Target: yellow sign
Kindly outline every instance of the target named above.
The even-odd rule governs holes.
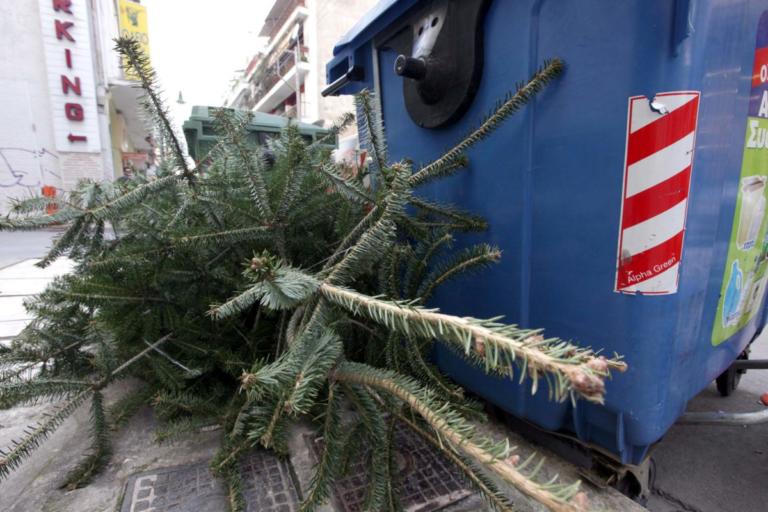
[[[142,51],[148,56],[150,55],[150,50],[148,32],[148,24],[146,8],[143,6],[130,0],[118,0],[119,12],[118,18],[119,22],[119,29],[121,37],[130,37],[136,40],[140,43]],[[126,69],[125,72],[125,77],[130,80],[138,80],[138,77],[133,72]],[[125,61],[122,65],[125,67]]]

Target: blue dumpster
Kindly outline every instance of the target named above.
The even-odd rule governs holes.
[[[686,403],[726,369],[759,334],[765,322],[766,248],[766,200],[768,181],[768,0],[558,0],[387,0],[380,3],[338,43],[327,69],[330,94],[351,94],[366,88],[379,92],[391,160],[407,157],[425,164],[477,126],[494,104],[551,56],[565,60],[567,72],[487,140],[469,152],[470,168],[419,192],[428,197],[450,202],[485,216],[491,227],[485,234],[468,235],[464,243],[486,241],[503,249],[503,260],[491,270],[444,288],[433,302],[448,312],[479,317],[505,314],[507,320],[528,327],[545,327],[548,333],[626,357],[630,370],[608,382],[605,405],[553,403],[541,391],[532,397],[528,385],[487,376],[443,348],[436,351],[436,362],[455,380],[499,406],[546,429],[573,433],[585,444],[600,447],[625,464],[638,464],[686,408]]]

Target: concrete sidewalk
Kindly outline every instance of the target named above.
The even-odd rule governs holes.
[[[31,320],[31,316],[24,308],[24,300],[43,291],[48,284],[56,277],[67,273],[72,270],[73,263],[66,259],[60,259],[44,269],[37,267],[38,258],[29,258],[0,269],[0,344],[8,344],[27,324]]]

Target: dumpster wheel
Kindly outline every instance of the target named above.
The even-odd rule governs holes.
[[[716,378],[716,386],[718,391],[722,397],[730,396],[737,388],[740,382],[741,376],[746,373],[746,369],[737,369],[731,366]],[[749,354],[748,350],[744,350],[736,360],[749,360]]]

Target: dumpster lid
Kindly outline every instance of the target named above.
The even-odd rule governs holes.
[[[289,122],[289,118],[283,116],[255,111],[250,111],[252,118],[249,126],[270,127],[278,130],[287,126]],[[222,107],[202,106],[193,106],[191,114],[185,124],[190,121],[199,121],[211,123],[214,121],[214,111]],[[313,133],[325,133],[329,131],[325,128],[314,124],[303,122],[298,122],[295,120],[290,120],[297,126],[301,132],[306,134]]]
[[[350,47],[355,46],[370,39],[375,33],[383,28],[384,23],[377,23],[382,19],[386,19],[387,23],[398,17],[401,13],[409,8],[418,2],[418,0],[381,0],[358,21],[336,44],[333,52],[334,56],[338,55],[342,52]]]

